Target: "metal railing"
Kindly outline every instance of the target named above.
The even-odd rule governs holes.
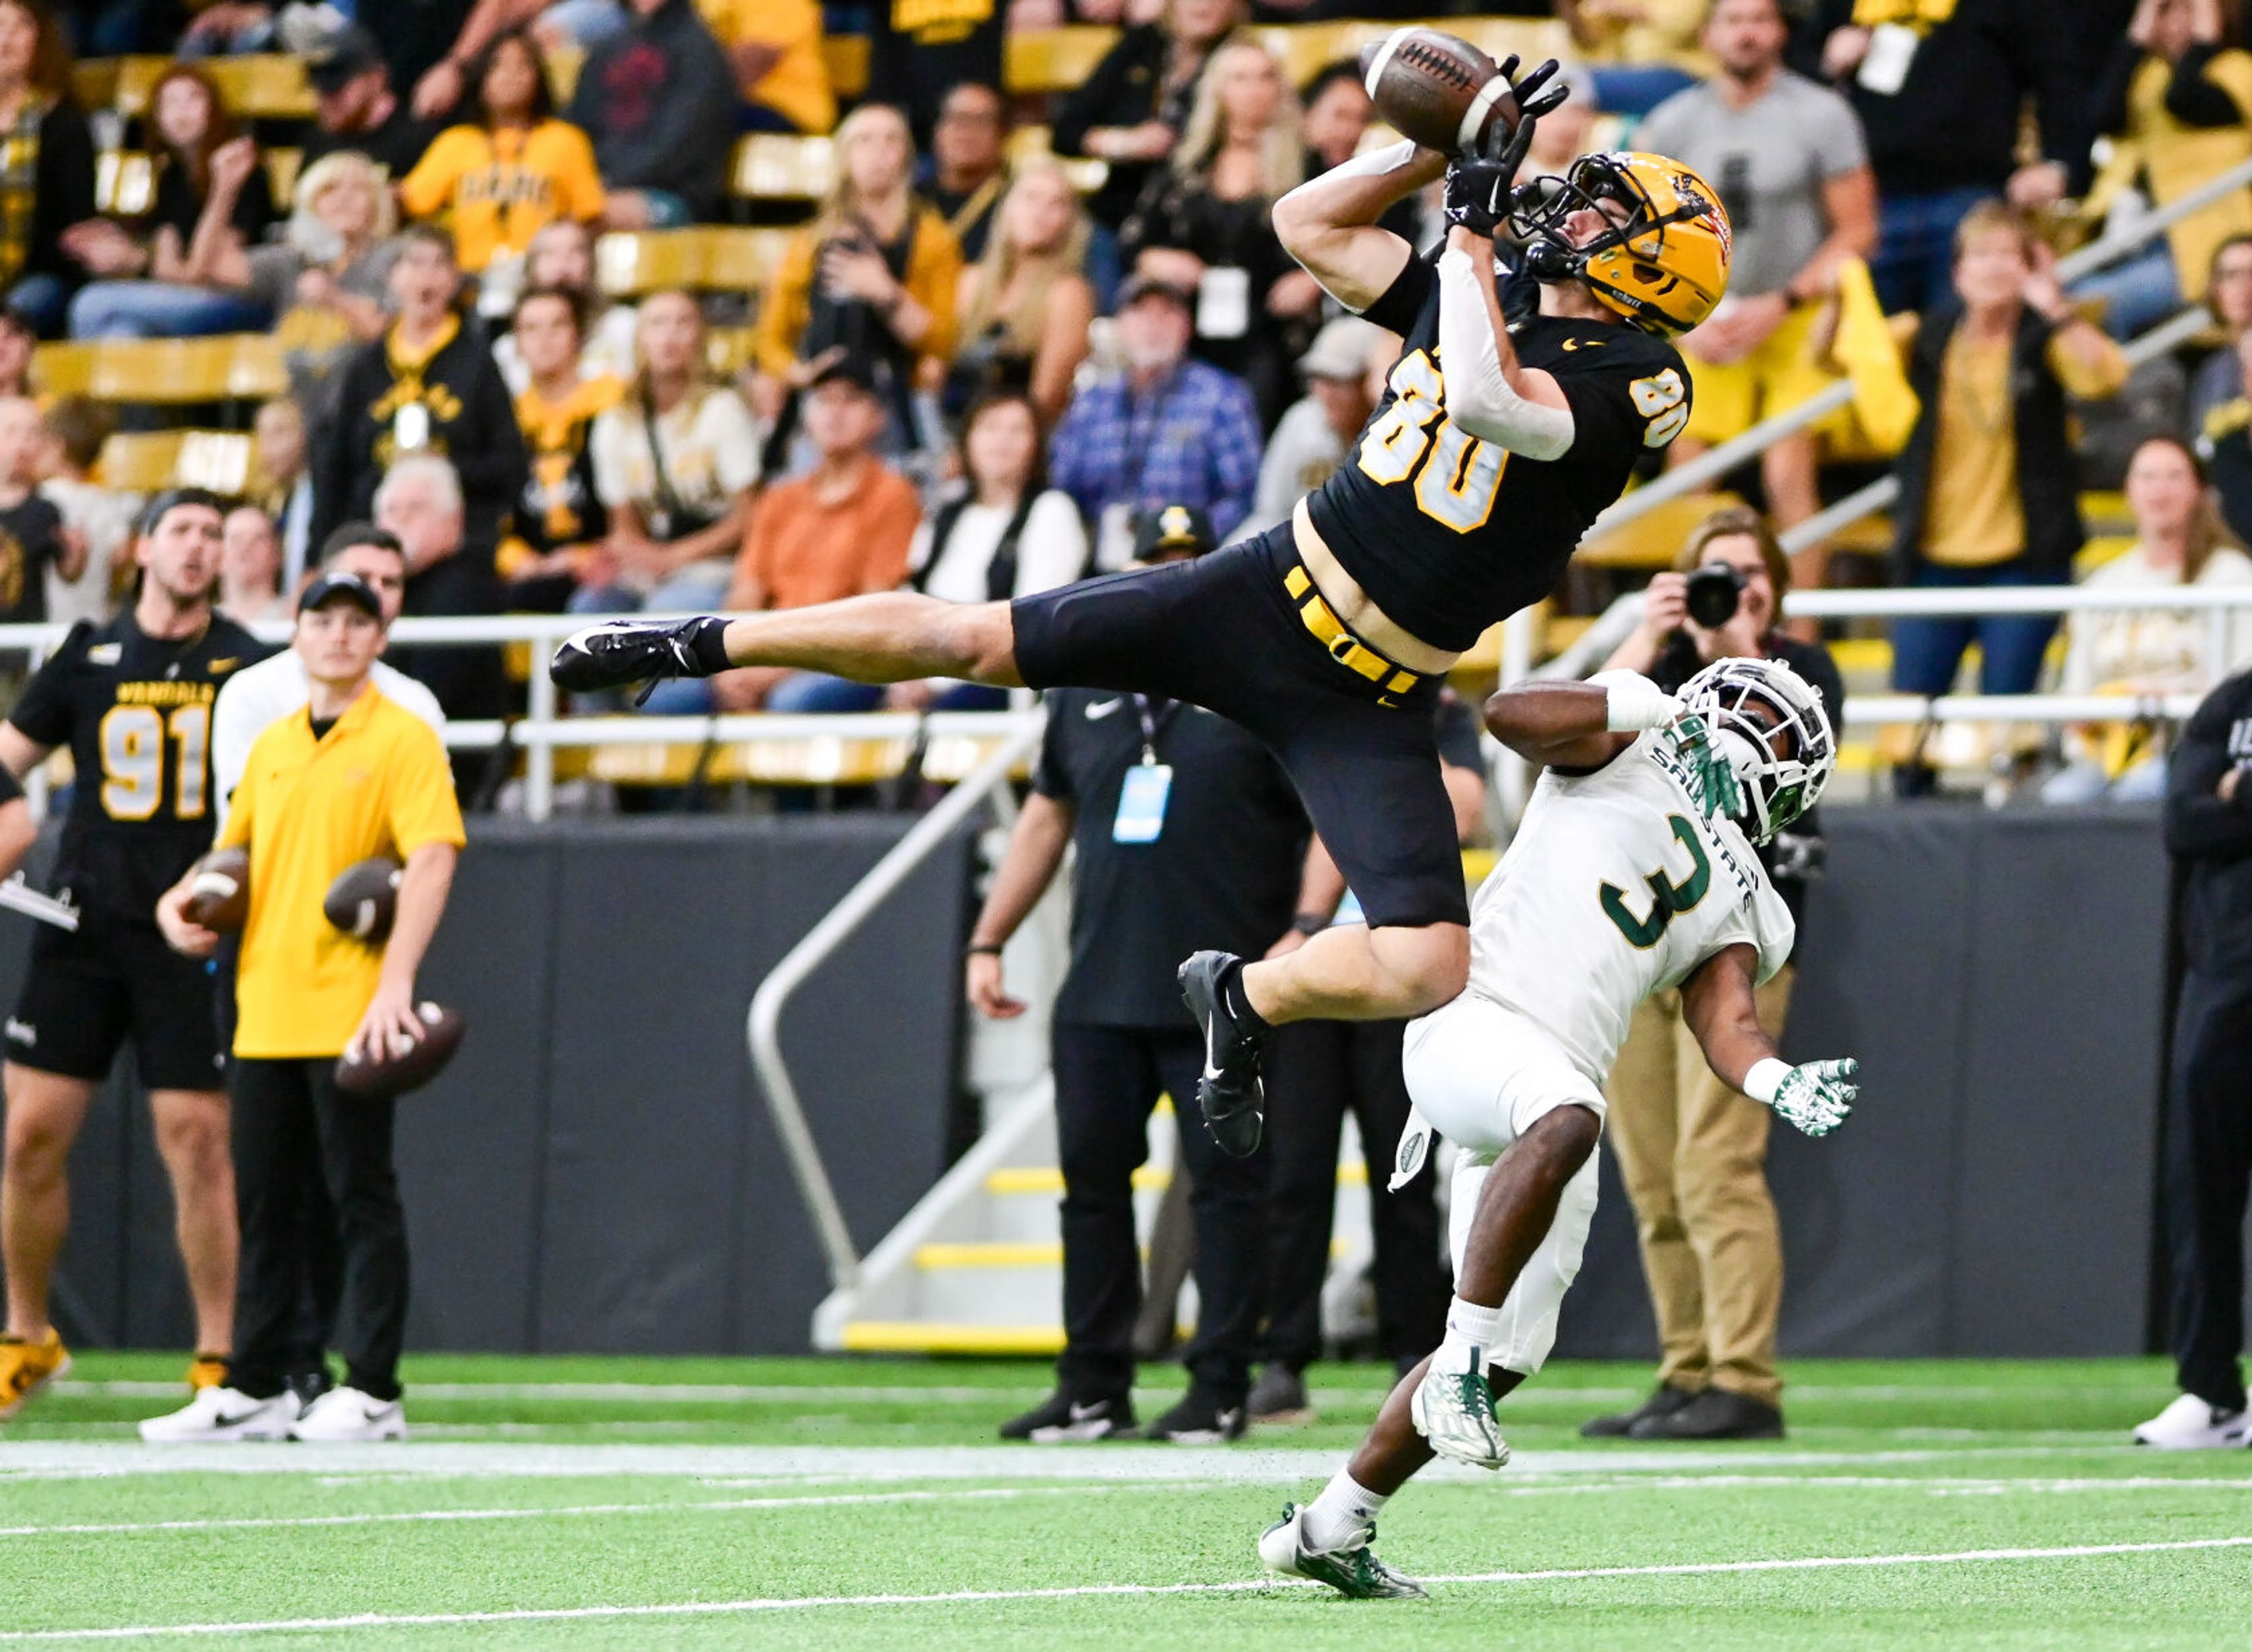
[[[1767,419],[1741,434],[1670,470],[1621,498],[1595,521],[1587,536],[1591,538],[1621,528],[1672,501],[1702,490],[1776,443],[1850,406],[1854,399],[1851,381],[1843,378],[1810,398]],[[2058,261],[2056,275],[2067,282],[2125,256],[2181,220],[2252,184],[2252,160],[2215,176],[2186,194],[2140,219],[2122,233],[2103,235]],[[2193,316],[2201,323],[2211,319],[2201,307],[2193,307],[2127,347],[2131,360],[2135,347]],[[1842,503],[1801,525],[1797,545],[1785,537],[1787,548],[1800,549],[1822,537],[1804,531],[1844,508]],[[1829,524],[1825,534],[1889,503],[1890,496]],[[2200,330],[2194,324],[2150,352],[2167,348]]]

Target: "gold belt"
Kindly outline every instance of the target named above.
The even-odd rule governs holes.
[[[1421,677],[1367,646],[1340,621],[1316,587],[1303,564],[1294,563],[1283,576],[1286,591],[1297,607],[1303,622],[1333,660],[1380,687],[1385,694],[1409,692],[1421,681]]]

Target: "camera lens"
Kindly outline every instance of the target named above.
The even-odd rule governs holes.
[[[1689,576],[1686,583],[1686,605],[1690,618],[1703,628],[1713,630],[1727,623],[1736,614],[1747,580],[1744,575],[1729,566],[1716,564],[1701,568]]]

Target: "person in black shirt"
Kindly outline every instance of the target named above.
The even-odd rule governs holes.
[[[1690,170],[1656,156],[1590,156],[1517,199],[1511,185],[1538,115],[1561,101],[1549,63],[1518,87],[1525,116],[1493,152],[1455,160],[1404,142],[1299,186],[1274,208],[1282,241],[1331,295],[1407,340],[1386,398],[1347,462],[1284,525],[1190,563],[1136,570],[1000,604],[956,606],[902,591],[739,620],[609,621],[569,638],[549,668],[558,684],[578,692],[752,663],[813,668],[870,682],[942,674],[1006,686],[1081,686],[1191,702],[1242,725],[1275,752],[1369,920],[1327,932],[1286,957],[1248,962],[1226,948],[1197,953],[1181,969],[1182,987],[1208,1037],[1199,1104],[1228,1151],[1253,1151],[1262,1131],[1259,1038],[1272,1025],[1303,1019],[1394,1019],[1426,1012],[1458,995],[1468,975],[1468,910],[1451,811],[1440,775],[1430,707],[1449,668],[1491,626],[1550,591],[1594,517],[1616,498],[1641,455],[1663,449],[1687,420],[1690,381],[1668,336],[1701,321],[1726,288],[1727,225],[1716,197]],[[1435,268],[1376,221],[1391,205],[1445,174],[1453,228]],[[1494,237],[1506,228],[1537,284],[1538,312],[1504,330]],[[1725,780],[1709,740],[1691,740],[1716,797]]]
[[[1053,1010],[1053,1060],[1061,1168],[1065,1342],[1052,1399],[1003,1426],[1003,1437],[1042,1441],[1113,1437],[1132,1430],[1133,1331],[1143,1292],[1130,1177],[1147,1156],[1148,1120],[1160,1093],[1191,1094],[1203,1051],[1172,980],[1182,949],[1221,934],[1255,954],[1290,933],[1309,829],[1289,781],[1256,739],[1235,725],[1190,705],[1146,695],[1067,690],[1050,695],[1041,761],[969,947],[968,996],[983,1014],[1006,1018],[1024,1010],[1004,989],[1000,953],[1074,845],[1070,968]],[[1199,1329],[1185,1357],[1192,1387],[1145,1437],[1202,1442],[1240,1436],[1260,1313],[1266,1159],[1228,1157],[1179,1109],[1178,1161],[1191,1176]],[[1142,560],[1177,561],[1211,545],[1202,512],[1175,505],[1146,517],[1136,548]]]
[[[365,155],[397,183],[410,173],[439,133],[439,125],[415,116],[402,96],[377,39],[358,23],[347,23],[293,48],[308,59],[307,75],[316,94],[317,121],[303,146],[302,164],[308,167],[328,154],[348,149]]]
[[[26,398],[0,398],[0,623],[38,622],[46,619],[46,573],[52,566],[65,581],[76,580],[84,571],[88,552],[82,538],[66,533],[59,510],[37,489],[38,460],[45,434],[37,406]]]
[[[965,266],[984,258],[997,211],[1011,183],[1006,149],[1011,126],[1006,101],[993,86],[972,80],[955,85],[946,92],[928,142],[929,160],[920,192],[938,212],[958,242]]]
[[[212,843],[211,711],[219,688],[233,671],[269,652],[251,634],[212,612],[221,547],[221,502],[199,489],[175,489],[153,501],[135,547],[142,582],[135,607],[105,626],[76,625],[33,679],[0,730],[0,765],[20,778],[67,744],[77,774],[52,882],[81,914],[75,933],[42,926],[34,934],[24,987],[5,1028],[6,1146],[0,1194],[8,1294],[7,1336],[0,1338],[0,1416],[68,1364],[49,1315],[48,1288],[66,1224],[66,1163],[80,1121],[129,1037],[172,1188],[198,1337],[191,1387],[225,1380],[235,1285],[236,1225],[221,1047],[206,969],[170,952],[156,925],[156,901]]]
[[[2239,1357],[2244,1346],[2244,1222],[2252,1182],[2252,1089],[2245,1080],[2252,1059],[2252,787],[2243,783],[2252,763],[2252,671],[2227,678],[2196,710],[2172,756],[2165,810],[2165,840],[2176,868],[2176,920],[2184,960],[2170,1059],[2163,1139],[2162,1220],[2172,1273],[2171,1329],[2180,1396],[2133,1434],[2139,1443],[2168,1447],[2242,1447],[2252,1442],[2252,1419]]]
[[[951,89],[966,81],[995,87],[1002,82],[1005,0],[879,0],[868,12],[869,63],[865,100],[895,106],[907,116],[917,146],[928,147]]]

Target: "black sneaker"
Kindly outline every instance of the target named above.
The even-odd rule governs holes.
[[[1196,1098],[1215,1143],[1232,1156],[1248,1157],[1258,1149],[1263,1128],[1263,1094],[1258,1034],[1243,1026],[1226,1003],[1221,982],[1228,970],[1241,961],[1234,954],[1215,949],[1196,952],[1177,972],[1183,997],[1206,1038],[1206,1056]]]
[[[706,621],[701,616],[685,621],[651,621],[625,618],[605,621],[573,634],[560,645],[550,663],[549,674],[557,685],[575,693],[615,689],[636,682],[708,675],[695,656],[689,641]]]
[[[1307,1424],[1316,1420],[1316,1413],[1310,1403],[1303,1376],[1279,1362],[1270,1362],[1253,1385],[1244,1406],[1252,1422],[1291,1425]]]
[[[1200,1385],[1193,1384],[1181,1400],[1143,1430],[1141,1437],[1149,1440],[1194,1445],[1217,1444],[1241,1439],[1248,1421],[1244,1402],[1240,1399],[1230,1405]]]
[[[1635,1425],[1629,1437],[1637,1440],[1773,1440],[1784,1437],[1783,1418],[1778,1408],[1726,1390],[1710,1388],[1694,1397],[1687,1405]]]
[[[1647,1419],[1663,1417],[1686,1406],[1698,1396],[1695,1392],[1661,1384],[1642,1404],[1630,1411],[1599,1417],[1583,1425],[1579,1432],[1583,1438],[1609,1438],[1628,1436],[1636,1426]]]
[[[1097,1440],[1130,1436],[1136,1426],[1130,1401],[1123,1397],[1079,1402],[1060,1389],[1040,1406],[1001,1425],[1000,1437],[1042,1444]]]

